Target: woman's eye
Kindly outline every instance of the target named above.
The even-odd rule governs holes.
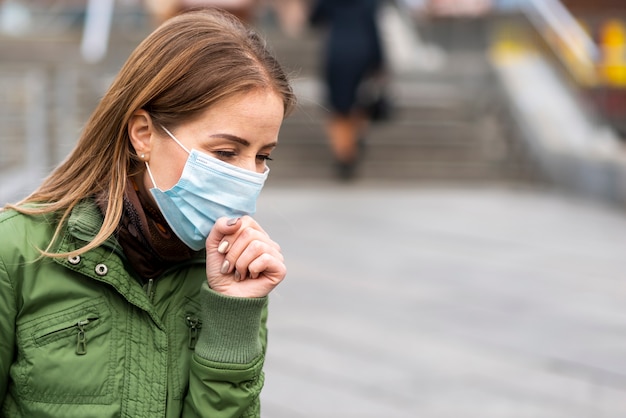
[[[236,153],[232,151],[215,151],[214,153],[218,158],[223,159],[228,159],[232,158],[236,156]]]
[[[269,156],[271,155],[257,155],[257,160],[265,162],[266,161],[270,161],[274,160]]]

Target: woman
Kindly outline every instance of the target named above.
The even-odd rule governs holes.
[[[95,110],[73,152],[27,199],[0,212],[0,417],[24,417],[249,417],[260,416],[259,396],[263,382],[268,294],[287,274],[280,248],[250,216],[268,171],[266,164],[274,148],[282,121],[296,102],[287,78],[258,36],[250,32],[235,17],[215,11],[198,11],[177,16],[160,26],[134,51]]]
[[[315,0],[310,16],[310,23],[315,26],[328,26],[329,31],[324,50],[324,71],[323,76],[326,86],[331,113],[327,126],[327,131],[332,151],[335,158],[339,176],[345,179],[351,178],[358,160],[359,145],[363,145],[362,141],[371,115],[360,104],[358,100],[359,89],[365,86],[365,81],[381,76],[384,72],[383,55],[379,31],[377,24],[378,0]]]

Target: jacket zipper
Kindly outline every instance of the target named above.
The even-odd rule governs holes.
[[[150,278],[152,279],[149,279],[146,285],[145,284],[146,292],[147,296],[150,302],[153,302],[154,288],[154,279]]]
[[[194,349],[198,338],[199,329],[201,328],[202,324],[199,318],[191,315],[187,315],[186,318],[187,324],[189,328],[189,333],[188,348],[192,350]]]
[[[77,335],[76,351],[75,351],[77,355],[85,355],[87,352],[87,337],[85,328],[88,324],[93,322],[99,319],[98,317],[90,317],[83,320],[77,321],[75,326],[78,330]]]
[[[69,330],[76,329],[77,332],[76,337],[76,347],[75,351],[76,355],[85,355],[87,352],[87,343],[86,326],[90,323],[95,321],[100,318],[93,316],[95,317],[90,317],[77,321],[73,324],[46,334],[38,338],[39,341],[43,338]]]
[[[86,319],[81,321],[78,321],[76,325],[78,329],[77,337],[76,350],[76,355],[85,355],[87,352],[87,340],[85,331],[85,327],[90,321],[90,319]]]

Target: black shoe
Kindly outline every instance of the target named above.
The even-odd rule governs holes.
[[[336,161],[335,165],[337,176],[340,180],[347,181],[353,179],[355,175],[356,167],[356,161],[345,162],[343,161]]]

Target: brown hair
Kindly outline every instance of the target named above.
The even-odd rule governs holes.
[[[32,194],[17,204],[6,206],[26,214],[60,213],[60,220],[51,244],[59,234],[72,209],[83,199],[105,193],[108,201],[105,218],[99,232],[90,243],[80,249],[68,254],[50,254],[50,246],[43,254],[50,256],[75,255],[99,246],[115,231],[121,218],[123,197],[128,175],[138,169],[139,160],[132,148],[127,130],[130,118],[137,109],[146,109],[158,125],[174,127],[197,116],[211,106],[233,95],[255,89],[271,89],[283,97],[285,117],[295,108],[296,99],[286,75],[259,36],[231,15],[213,8],[187,12],[166,21],[144,40],[132,53],[92,114],[75,148],[66,160],[54,170]]]

